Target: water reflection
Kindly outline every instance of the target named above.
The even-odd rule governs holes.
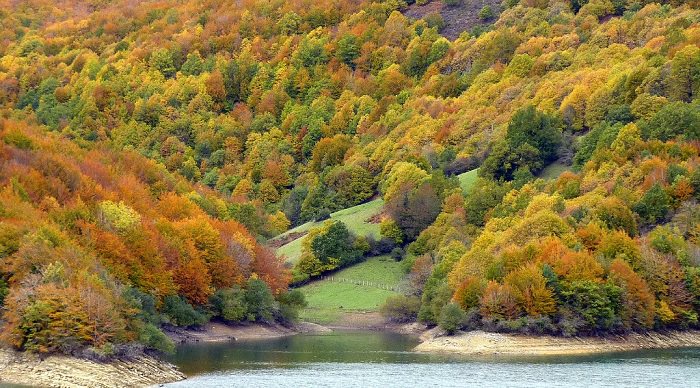
[[[700,350],[694,349],[631,352],[603,355],[555,357],[526,357],[433,355],[410,352],[419,341],[416,337],[389,333],[371,332],[334,332],[315,335],[300,335],[270,340],[244,341],[230,343],[182,345],[170,360],[192,379],[175,385],[186,387],[229,386],[261,387],[298,386],[388,387],[421,386],[568,386],[700,386]]]

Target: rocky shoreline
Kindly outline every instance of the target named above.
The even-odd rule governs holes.
[[[358,329],[365,330],[381,330],[420,336],[421,343],[413,349],[417,352],[477,356],[548,356],[581,355],[649,349],[662,349],[692,347],[700,347],[700,331],[682,331],[635,333],[623,336],[597,337],[575,337],[533,336],[472,331],[450,336],[444,335],[440,329],[434,328],[429,330],[417,323],[402,325],[365,325],[361,327],[342,326],[330,328],[316,324],[303,322],[292,328],[276,325],[262,325],[258,324],[231,326],[222,323],[212,322],[199,329],[171,329],[166,332],[176,343],[207,342],[217,342],[274,338],[302,333],[319,333],[340,330]],[[126,359],[118,359],[107,362],[100,362],[60,355],[41,356],[7,349],[0,349],[0,383],[33,386],[62,387],[130,387],[149,386],[178,381],[187,378],[174,365],[147,355]]]
[[[124,387],[147,386],[179,381],[186,378],[174,365],[147,355],[126,359],[118,359],[108,362],[97,362],[85,359],[59,355],[51,355],[44,358],[34,354],[6,349],[0,349],[0,383],[32,386],[59,387],[71,388],[76,387]]]
[[[132,358],[116,359],[106,362],[100,362],[62,355],[41,355],[0,348],[0,384],[11,384],[31,386],[60,387],[70,388],[77,387],[142,387],[163,384],[183,380],[187,377],[178,370],[176,366],[155,357],[145,355]],[[170,338],[178,344],[200,342],[220,342],[274,338],[302,333],[331,331],[330,329],[311,323],[301,323],[290,329],[280,325],[268,325],[256,324],[232,326],[216,322],[211,322],[198,329],[169,328],[166,332]]]
[[[201,327],[187,329],[175,327],[170,327],[165,329],[166,335],[177,344],[191,343],[224,342],[243,340],[269,339],[283,337],[303,333],[315,333],[328,332],[332,331],[330,328],[309,322],[300,322],[292,327],[288,327],[277,324],[258,324],[260,323],[231,325],[220,322],[209,322]]]
[[[681,331],[634,333],[626,335],[601,337],[574,337],[534,336],[492,333],[481,331],[474,331],[462,333],[452,336],[441,336],[439,330],[434,329],[421,334],[421,343],[414,350],[418,352],[469,355],[477,356],[486,355],[525,356],[580,355],[630,351],[648,349],[663,349],[693,347],[700,347],[700,331]]]
[[[203,342],[224,342],[242,340],[274,338],[296,334],[297,330],[279,325],[250,324],[246,325],[230,325],[218,322],[209,322],[198,328],[187,328],[169,327],[164,330],[166,334],[177,344]]]

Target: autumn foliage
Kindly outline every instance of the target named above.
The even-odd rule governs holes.
[[[231,219],[224,205],[212,215],[202,208],[201,202],[223,202],[215,193],[205,188],[193,186],[145,158],[129,153],[118,154],[105,150],[86,151],[63,139],[17,121],[3,121],[0,133],[0,169],[3,248],[2,274],[11,288],[6,300],[4,337],[19,348],[43,352],[66,351],[84,345],[100,348],[110,343],[119,343],[137,339],[141,324],[133,316],[140,308],[121,295],[127,287],[152,296],[157,304],[166,296],[179,295],[195,306],[205,306],[216,289],[244,286],[250,276],[260,277],[276,295],[287,289],[288,275],[276,256],[260,245],[252,234],[241,224]]]

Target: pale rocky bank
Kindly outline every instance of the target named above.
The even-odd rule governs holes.
[[[682,331],[635,333],[623,336],[589,337],[573,337],[535,336],[493,333],[478,331],[463,332],[452,336],[445,336],[438,327],[427,331],[425,326],[414,323],[405,325],[370,325],[374,330],[386,330],[407,334],[420,335],[421,343],[413,349],[418,352],[486,356],[494,355],[513,356],[534,356],[579,355],[647,349],[659,349],[693,347],[700,347],[700,331]],[[61,355],[40,356],[33,354],[0,348],[0,383],[34,386],[60,387],[139,387],[155,385],[182,380],[186,378],[174,365],[150,356],[142,356],[129,359],[119,359],[104,363]],[[303,333],[317,333],[331,331],[326,327],[310,323],[301,323],[292,329],[274,325],[253,325],[233,326],[217,323],[211,323],[198,330],[178,330],[167,333],[177,342],[216,342],[272,338]],[[368,325],[361,325],[366,330]]]
[[[50,355],[43,358],[34,354],[5,349],[0,349],[0,383],[48,387],[92,387],[96,388],[107,387],[137,387],[154,385],[182,380],[186,377],[173,365],[164,361],[148,356],[141,356],[130,359],[119,359],[108,362],[98,362],[60,355]]]
[[[579,355],[616,352],[650,349],[661,349],[691,347],[700,347],[700,331],[679,331],[639,333],[634,333],[626,335],[599,337],[573,337],[535,336],[493,333],[481,331],[470,331],[451,336],[441,336],[439,330],[433,329],[422,334],[421,338],[422,342],[414,350],[419,352],[476,355],[536,356],[553,355]]]
[[[198,328],[185,328],[171,327],[166,329],[165,332],[176,344],[200,342],[226,342],[240,340],[265,339],[281,337],[295,334],[299,331],[294,328],[289,328],[276,324],[271,325],[261,324],[252,324],[230,325],[219,322],[209,322]]]

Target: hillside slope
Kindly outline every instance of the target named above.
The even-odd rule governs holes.
[[[478,27],[484,29],[497,20],[502,8],[502,2],[497,0],[456,0],[451,2],[455,5],[448,5],[445,1],[434,0],[420,6],[417,1],[411,5],[403,12],[408,18],[428,20],[436,15],[440,15],[443,25],[440,29],[440,33],[448,39],[453,40],[457,38],[464,32],[468,33],[477,31]],[[492,12],[479,15],[486,6]]]
[[[1,1],[0,18],[0,114],[3,119],[0,149],[0,290],[6,341],[23,350],[70,352],[76,348],[114,354],[113,345],[140,341],[152,348],[170,349],[157,327],[162,324],[195,326],[212,317],[233,321],[291,320],[303,302],[298,293],[286,293],[290,272],[261,242],[292,229],[278,244],[301,282],[362,262],[370,254],[389,253],[411,271],[411,295],[391,300],[421,306],[403,317],[451,327],[567,335],[604,335],[640,331],[699,327],[700,293],[700,9],[697,1],[505,1],[498,9],[498,19],[451,40],[440,34],[439,18],[409,18],[405,14],[440,7],[451,30],[450,14],[471,26],[476,1],[448,9],[436,1],[420,8],[401,1],[340,0],[64,1]]]
[[[386,256],[369,258],[364,262],[337,272],[321,280],[312,282],[300,288],[306,297],[309,305],[299,313],[302,319],[316,323],[347,326],[352,325],[352,322],[344,322],[349,319],[354,319],[361,322],[363,314],[366,318],[365,322],[376,323],[382,321],[378,317],[379,307],[391,296],[400,295],[399,282],[405,277],[399,263]]]
[[[376,239],[380,238],[379,231],[379,221],[377,217],[382,211],[383,199],[375,199],[367,203],[340,210],[330,215],[330,220],[338,220],[346,224],[349,230],[356,235],[361,236],[369,236]],[[285,258],[287,262],[295,264],[301,255],[302,242],[310,229],[320,226],[323,222],[308,222],[291,229],[269,241],[268,244],[275,246],[283,242],[276,250],[277,255]]]
[[[226,202],[210,190],[193,186],[181,177],[169,173],[161,166],[132,152],[114,152],[102,149],[86,150],[61,137],[19,122],[3,120],[0,125],[0,246],[0,300],[4,305],[3,337],[17,348],[41,352],[77,352],[86,347],[111,355],[116,347],[132,341],[141,341],[145,345],[166,352],[171,345],[157,327],[161,322],[187,326],[204,317],[191,308],[206,306],[215,290],[250,286],[250,279],[264,279],[263,286],[279,295],[287,288],[288,276],[281,263],[240,224],[230,219]]]

